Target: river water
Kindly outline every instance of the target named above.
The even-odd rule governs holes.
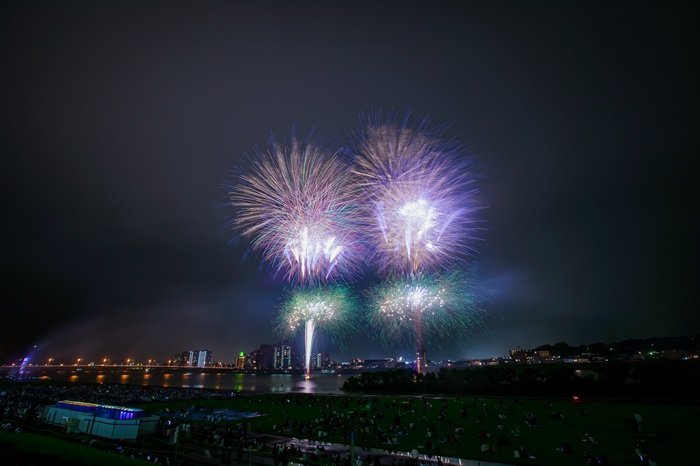
[[[304,374],[245,374],[228,372],[200,371],[194,370],[190,372],[180,371],[173,372],[121,371],[100,370],[96,368],[56,370],[32,368],[24,375],[42,380],[52,380],[80,384],[96,384],[96,383],[189,388],[203,388],[260,393],[298,393],[341,394],[340,388],[351,375],[343,374],[312,374],[311,380],[305,380]]]

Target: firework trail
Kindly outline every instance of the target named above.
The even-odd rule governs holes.
[[[300,290],[291,295],[280,311],[280,329],[287,331],[304,327],[307,379],[310,371],[310,356],[317,329],[326,330],[333,336],[348,333],[344,328],[350,320],[349,306],[345,303],[345,293],[336,288],[322,290],[321,286],[356,274],[363,259],[356,239],[356,197],[352,194],[351,172],[338,153],[324,148],[309,137],[307,141],[302,142],[293,137],[289,148],[272,140],[267,152],[257,153],[248,169],[240,173],[237,183],[228,186],[229,204],[238,210],[229,226],[251,240],[253,250],[261,252],[263,260],[285,276],[288,281],[299,286]]]
[[[409,339],[416,343],[418,372],[426,340],[444,338],[453,331],[462,336],[467,335],[478,320],[478,311],[457,273],[434,274],[447,270],[457,270],[467,255],[475,251],[473,246],[480,223],[476,215],[480,208],[475,187],[476,177],[463,157],[461,147],[451,141],[442,140],[440,131],[429,128],[425,120],[411,127],[407,115],[401,123],[393,119],[383,123],[378,116],[369,119],[366,126],[356,135],[354,181],[361,198],[363,225],[379,271],[390,277],[397,277],[370,291],[371,310],[368,315],[369,323],[379,330],[383,341]]]
[[[305,332],[305,366],[308,378],[311,365],[310,361],[311,353],[315,337],[317,331],[322,331],[327,334],[338,343],[342,344],[341,338],[355,333],[358,327],[353,309],[354,305],[354,300],[347,289],[336,285],[324,289],[318,288],[298,289],[289,293],[280,309],[277,320],[277,326],[279,333],[294,334],[302,328]]]
[[[477,295],[472,289],[472,285],[464,274],[457,271],[438,274],[418,274],[411,277],[389,280],[368,290],[370,310],[367,316],[370,326],[376,329],[378,338],[385,343],[404,340],[415,344],[420,348],[425,342],[436,342],[448,338],[466,341],[476,327],[482,324],[482,313]]]
[[[461,148],[454,143],[442,140],[438,131],[432,130],[423,122],[410,128],[406,119],[401,123],[371,121],[356,137],[355,151],[354,181],[360,193],[361,212],[368,241],[372,246],[380,272],[403,273],[440,270],[452,267],[457,260],[474,251],[473,243],[480,225],[475,213],[479,210],[474,174],[461,156]]]
[[[230,206],[236,208],[237,213],[227,226],[251,239],[252,249],[261,253],[263,261],[284,274],[289,282],[309,285],[322,283],[357,273],[361,255],[356,250],[354,219],[355,199],[351,191],[349,168],[337,153],[324,148],[309,139],[305,143],[293,138],[289,148],[272,140],[268,152],[258,152],[248,169],[240,172],[237,182],[226,186]]]

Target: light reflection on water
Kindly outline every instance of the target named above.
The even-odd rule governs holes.
[[[135,385],[192,388],[204,388],[262,393],[314,393],[337,394],[342,393],[339,389],[350,375],[332,374],[314,374],[311,380],[305,380],[304,374],[246,374],[217,372],[209,373],[175,372],[171,373],[143,372],[136,371],[127,373],[109,372],[98,374],[83,373],[73,374],[58,371],[45,374],[53,380],[87,384],[102,383],[130,384]]]

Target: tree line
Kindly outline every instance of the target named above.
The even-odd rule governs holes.
[[[505,365],[462,368],[440,368],[437,372],[420,373],[407,369],[367,372],[348,378],[341,389],[350,392],[362,392],[428,394],[450,394],[472,396],[503,396],[602,397],[647,398],[657,399],[670,398],[698,399],[697,388],[700,384],[700,361],[677,361],[660,359],[636,362],[614,361],[586,364]]]

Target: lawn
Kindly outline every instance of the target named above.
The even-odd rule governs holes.
[[[18,465],[49,464],[59,466],[79,465],[84,466],[118,466],[147,464],[147,461],[132,460],[131,457],[102,450],[94,442],[92,447],[88,442],[76,443],[74,438],[70,440],[63,438],[57,438],[55,433],[38,434],[29,432],[15,433],[0,430],[0,463],[5,466]],[[106,445],[100,445],[103,449]]]
[[[416,447],[421,453],[508,463],[561,466],[582,464],[585,452],[595,456],[605,454],[614,466],[641,464],[634,451],[641,438],[634,423],[625,424],[636,412],[643,420],[642,429],[649,441],[648,451],[657,464],[692,464],[696,427],[700,418],[700,407],[689,404],[597,401],[551,400],[474,398],[325,396],[293,394],[243,396],[229,400],[205,400],[196,403],[202,406],[249,412],[260,412],[265,415],[245,421],[247,429],[254,432],[350,445],[352,432],[357,446],[407,452]],[[146,410],[170,409],[177,419],[182,402],[139,405]],[[524,446],[534,459],[514,458],[513,450]],[[557,452],[556,448],[566,441],[574,448],[571,454]],[[396,446],[384,443],[380,431],[390,440],[396,439]],[[496,451],[481,452],[481,446],[486,443]],[[588,435],[594,438],[595,443],[581,442]],[[501,436],[507,441],[507,445],[496,445]],[[228,421],[234,428],[243,421]],[[329,433],[319,438],[319,430]],[[527,426],[528,415],[534,427]]]

